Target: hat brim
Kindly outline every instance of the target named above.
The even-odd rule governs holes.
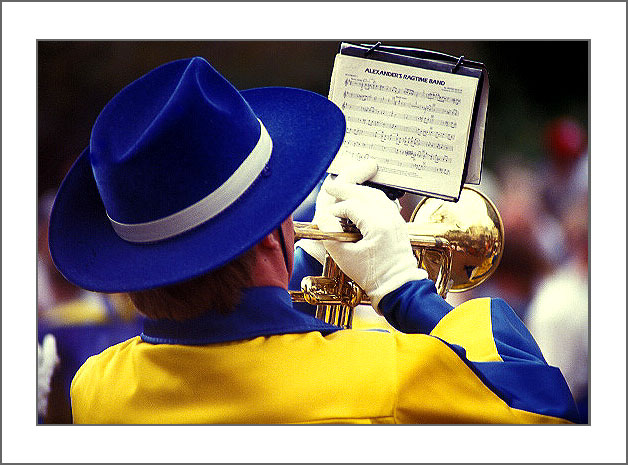
[[[343,141],[345,130],[345,119],[339,108],[321,95],[299,89],[271,87],[241,91],[243,96],[267,129],[273,141],[273,150],[266,170],[247,191],[223,212],[200,226],[173,238],[150,244],[134,244],[121,239],[114,231],[108,219],[94,180],[87,148],[78,158],[61,185],[52,210],[49,229],[49,244],[53,261],[61,272],[70,282],[89,290],[104,292],[128,292],[153,288],[184,281],[208,272],[230,261],[250,248],[273,230],[295,210],[321,179]]]

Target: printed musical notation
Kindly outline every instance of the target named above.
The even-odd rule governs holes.
[[[405,161],[401,159],[385,158],[387,157],[367,155],[361,152],[355,152],[350,150],[346,150],[345,154],[355,160],[373,159],[377,161],[379,166],[378,170],[387,173],[394,173],[408,175],[414,177],[419,177],[419,173],[415,170],[426,171],[448,175],[452,172],[449,168],[442,166],[436,166],[426,163],[425,158],[419,160],[420,157],[415,158],[411,161]],[[391,168],[391,166],[395,166],[399,168]],[[405,170],[400,170],[401,168],[405,168]]]
[[[435,163],[451,163],[451,158],[447,155],[443,155],[433,152],[429,152],[423,149],[415,150],[404,148],[393,147],[382,144],[363,142],[354,140],[350,140],[345,144],[349,147],[354,147],[375,153],[379,152],[399,155],[403,155],[403,158],[415,160],[419,159],[432,161]],[[412,164],[406,165],[410,167],[415,166]],[[392,159],[383,158],[388,161]]]
[[[440,102],[447,102],[458,106],[461,102],[461,99],[442,95],[438,92],[433,92],[417,91],[407,87],[402,89],[398,87],[374,83],[365,79],[346,78],[344,83],[346,87],[356,87],[363,91],[374,90],[392,94],[408,96],[430,100],[436,100]],[[359,94],[348,91],[345,91],[344,98],[357,98],[361,100],[370,100],[374,98],[366,94]],[[371,101],[383,103],[390,103],[385,99],[377,99]]]
[[[417,103],[410,102],[403,98],[403,96],[397,95],[390,97],[369,95],[365,93],[358,93],[344,90],[344,99],[353,99],[363,101],[393,105],[411,108],[417,106]],[[426,92],[422,91],[415,94],[418,97],[429,100],[435,100],[441,103],[451,103],[458,106],[462,100],[459,98],[440,95],[438,92]]]
[[[371,130],[352,127],[347,127],[346,134],[349,135],[364,136],[370,138],[374,138],[382,142],[391,142],[397,145],[409,146],[421,146],[452,152],[454,148],[453,145],[437,143],[425,138],[429,136],[436,138],[441,138],[449,140],[454,140],[454,135],[440,131],[426,130],[417,130],[416,134],[423,137],[409,136],[400,136],[399,133],[391,133],[381,130]]]
[[[383,116],[402,119],[414,120],[418,117],[414,114],[402,113],[398,113],[393,110],[387,110],[373,106],[353,105],[344,101],[341,109],[350,111],[351,110],[362,112],[371,113]],[[459,111],[456,109],[449,109],[437,106],[434,104],[430,104],[426,105],[411,105],[412,108],[425,113],[447,115],[455,117],[459,116]]]
[[[400,124],[392,123],[375,119],[346,116],[347,123],[348,122],[367,125],[373,127],[380,127],[390,129],[392,129],[415,134],[422,134],[423,136],[432,135],[437,138],[440,137],[445,137],[449,140],[455,140],[455,135],[451,133],[435,133],[437,132],[428,133],[423,129],[413,126],[408,126]],[[457,123],[454,121],[450,121],[437,119],[434,115],[428,116],[413,116],[411,120],[423,123],[428,126],[435,125],[453,129],[457,127]]]
[[[472,83],[465,82],[466,77],[430,70],[409,67],[391,63],[376,62],[356,57],[337,55],[330,88],[330,99],[340,107],[345,116],[347,125],[344,142],[329,171],[339,170],[340,165],[364,158],[372,158],[378,161],[378,171],[375,181],[414,189],[418,191],[434,192],[456,198],[460,188],[465,159],[474,98]],[[405,80],[404,75],[417,78]]]

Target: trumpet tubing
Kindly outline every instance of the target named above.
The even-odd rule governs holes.
[[[448,292],[460,292],[476,287],[490,277],[498,266],[504,248],[504,233],[503,222],[494,204],[478,190],[465,186],[457,203],[426,197],[417,205],[408,224],[408,231],[411,245],[419,266],[427,271],[429,278],[435,282],[439,294],[444,298]],[[301,291],[290,291],[293,301],[317,305],[317,317],[330,323],[351,328],[353,308],[359,304],[368,304],[371,300],[350,278],[343,273],[328,255],[322,277],[305,277],[301,284]],[[328,232],[319,230],[314,223],[294,222],[295,239],[330,240],[345,242],[356,242],[362,238],[360,232]]]

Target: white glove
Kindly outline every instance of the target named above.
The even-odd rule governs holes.
[[[366,160],[355,164],[352,170],[343,172],[336,177],[335,175],[328,175],[321,187],[317,196],[316,202],[315,213],[312,222],[320,227],[319,218],[319,211],[324,211],[337,202],[335,197],[327,193],[326,186],[335,179],[337,181],[359,184],[371,178],[377,172],[377,164],[371,160]],[[326,251],[322,241],[318,240],[301,239],[295,243],[295,247],[300,247],[311,256],[315,258],[321,265],[325,265]]]
[[[324,247],[322,241],[318,241],[307,239],[299,239],[295,244],[295,248],[298,247],[302,248],[306,253],[314,258],[323,266],[325,262],[325,256],[326,252]]]
[[[55,368],[59,363],[59,359],[57,353],[55,337],[51,334],[46,334],[43,339],[41,346],[38,342],[37,353],[38,362],[37,381],[37,411],[40,416],[45,416],[47,410],[48,398],[51,388],[50,383]]]
[[[378,304],[383,297],[409,281],[427,279],[427,272],[418,268],[410,243],[407,226],[399,211],[398,204],[392,201],[380,190],[345,181],[340,176],[335,180],[326,182],[321,189],[340,202],[327,204],[319,210],[317,204],[317,217],[319,228],[326,231],[342,231],[338,217],[348,218],[355,224],[364,237],[356,243],[344,243],[336,241],[324,241],[324,246],[343,272],[353,279],[370,297],[373,308],[379,313]],[[358,181],[362,182],[375,175],[376,169],[369,176]]]

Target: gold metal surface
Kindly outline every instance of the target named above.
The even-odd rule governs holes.
[[[495,206],[484,194],[473,188],[464,186],[458,202],[450,202],[427,197],[418,204],[408,224],[410,241],[419,266],[427,271],[429,278],[435,282],[439,294],[444,298],[448,292],[460,292],[476,287],[493,274],[500,261],[504,245],[504,230],[501,218]],[[344,327],[351,328],[353,309],[359,304],[370,304],[370,298],[343,272],[328,255],[321,277],[307,277],[302,280],[301,291],[289,291],[294,302],[307,302],[318,307],[316,316],[324,321]],[[355,242],[361,239],[361,234],[352,232],[322,232],[312,223],[294,222],[295,239],[332,240],[347,242]]]
[[[465,186],[462,190],[458,202],[449,202],[427,197],[418,204],[408,224],[411,237],[418,233],[439,238],[447,242],[451,251],[451,263],[447,286],[450,292],[462,292],[476,287],[492,275],[499,264],[503,252],[504,242],[504,229],[502,220],[495,205],[482,193],[476,189]],[[421,258],[421,251],[415,250],[420,266],[427,271],[430,278],[435,281],[441,268],[439,252],[429,249],[424,251]]]

